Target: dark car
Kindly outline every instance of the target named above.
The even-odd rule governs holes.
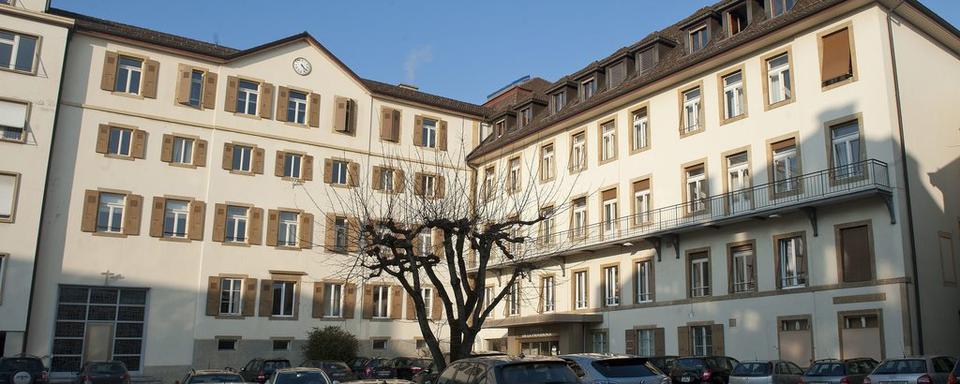
[[[857,358],[841,360],[833,359],[819,360],[815,361],[805,372],[803,378],[805,383],[812,384],[862,384],[864,378],[872,372],[879,363],[875,360],[871,358]]]
[[[953,369],[948,377],[948,384],[958,384],[959,381],[960,383],[960,360],[959,358],[955,364]]]
[[[388,361],[387,359],[381,358],[367,358],[362,361],[358,368],[352,368],[355,374],[361,379],[366,378],[372,378],[374,374],[375,370]]]
[[[674,363],[679,356],[655,356],[653,357],[647,357],[648,361],[656,367],[665,374],[669,374]]]
[[[393,378],[410,380],[418,373],[430,367],[432,360],[423,358],[397,357],[386,362],[375,369],[372,377],[376,379],[384,379]]]
[[[26,383],[29,384],[44,384],[48,383],[48,374],[40,358],[26,355],[17,355],[13,356],[0,358],[0,384]]]
[[[729,383],[732,384],[803,384],[803,371],[793,362],[778,360],[766,360],[764,361],[758,361],[742,362],[736,366],[730,374]]]
[[[671,369],[669,374],[674,384],[728,384],[730,374],[734,367],[740,363],[737,360],[726,356],[704,356],[700,357],[685,357],[676,359]]]
[[[288,359],[269,359],[257,358],[248,362],[239,372],[245,382],[251,382],[262,383],[266,382],[275,371],[279,369],[292,367]]]
[[[437,380],[436,384],[482,383],[493,384],[578,384],[579,380],[564,360],[556,358],[526,358],[503,356],[470,358],[459,360],[450,364],[441,374]]]
[[[117,361],[105,361],[103,362],[86,362],[78,373],[77,384],[130,384],[130,376],[124,363]]]
[[[307,360],[300,364],[300,367],[317,368],[322,370],[333,380],[341,382],[352,381],[357,379],[357,375],[343,362],[330,360]]]
[[[435,362],[431,361],[429,366],[413,376],[412,381],[417,384],[431,384],[435,383],[441,372],[438,371]],[[506,356],[505,353],[497,351],[476,351],[470,353],[470,357]],[[449,353],[444,353],[445,361],[449,361]]]
[[[207,370],[192,370],[181,380],[174,383],[177,384],[226,384],[243,383],[244,379],[237,373],[231,370],[223,370],[209,369]]]
[[[326,375],[322,369],[314,368],[298,367],[300,368],[281,368],[276,370],[267,381],[267,384],[333,384],[334,381]]]

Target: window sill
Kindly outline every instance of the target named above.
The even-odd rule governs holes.
[[[22,144],[26,144],[26,132],[22,132],[21,137],[19,140],[8,139],[4,138],[0,138],[0,143]]]
[[[268,320],[287,321],[294,321],[298,320],[296,316],[284,316],[270,315]]]
[[[15,218],[12,216],[10,217],[0,217],[0,223],[4,223],[5,224],[10,223],[14,223]]]
[[[280,177],[282,181],[287,181],[289,182],[302,184],[307,180],[303,180],[305,179],[298,177],[282,176]]]
[[[725,118],[721,118],[720,125],[722,126],[724,125],[733,123],[747,118],[748,116],[747,112],[744,112],[739,115],[729,118],[723,119]]]
[[[192,239],[189,239],[189,236],[185,237],[172,237],[164,235],[164,236],[159,238],[158,240],[163,241],[179,243],[190,243]]]
[[[248,243],[244,242],[226,241],[222,241],[222,245],[226,246],[237,247],[248,247],[252,246]]]
[[[109,232],[98,231],[90,233],[95,236],[107,237],[116,238],[124,238],[128,237],[128,235],[121,232]]]
[[[187,169],[194,169],[198,168],[198,166],[193,164],[187,163],[182,163],[170,161],[171,162],[167,162],[168,165],[172,167],[182,168]]]
[[[619,159],[617,155],[615,155],[608,159],[599,159],[598,162],[598,166],[602,166],[609,163],[614,162]]]
[[[356,137],[355,129],[354,131],[348,130],[342,131],[334,129],[332,131],[333,133],[343,135],[352,137]]]
[[[298,246],[276,245],[278,246],[274,246],[274,249],[278,250],[289,251],[299,251],[302,249]]]
[[[305,128],[303,129],[309,128],[309,127],[306,122],[301,124],[301,123],[286,121],[285,120],[284,125],[284,126],[288,126],[294,128]]]
[[[229,173],[237,175],[246,176],[253,176],[257,175],[257,173],[250,171],[234,170],[230,169]]]
[[[700,133],[705,132],[705,128],[701,125],[696,128],[697,129],[690,130],[684,127],[680,127],[680,133],[679,137],[684,138],[692,136]]]
[[[825,92],[857,81],[857,77],[855,73],[848,78],[832,83],[828,85],[822,85],[820,91]]]
[[[634,149],[630,149],[629,151],[629,155],[634,155],[651,150],[651,146],[652,145],[648,144],[645,146],[640,148]]]
[[[256,120],[262,120],[264,119],[257,114],[259,113],[251,114],[240,112],[233,112],[233,116],[239,117]]]
[[[106,153],[105,152],[104,157],[113,159],[122,160],[134,161],[136,159],[131,155],[124,155],[116,154]]]
[[[242,320],[246,318],[247,317],[239,314],[236,315],[232,314],[220,314],[213,317],[216,319],[221,320]]]
[[[15,73],[28,76],[37,76],[37,71],[35,70],[30,71],[26,71],[4,67],[0,67],[0,71]]]
[[[142,95],[142,90],[137,91],[139,92],[137,93],[131,93],[122,91],[118,91],[114,90],[115,91],[110,91],[111,95],[119,96],[128,98],[142,100],[146,98]]]

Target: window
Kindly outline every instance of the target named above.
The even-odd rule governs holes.
[[[618,306],[620,302],[619,266],[610,266],[604,268],[603,272],[604,274],[604,290],[605,306],[610,307]]]
[[[944,284],[949,285],[956,285],[958,281],[956,269],[956,257],[954,253],[953,241],[951,235],[945,232],[940,232],[938,236],[939,254],[940,254],[942,275]]]
[[[748,26],[748,19],[747,6],[741,6],[730,10],[727,14],[728,32],[728,36],[732,36],[744,31],[742,30]]]
[[[650,214],[651,207],[650,188],[650,178],[633,182],[634,202],[634,225],[642,225],[651,221]]]
[[[296,304],[295,299],[296,282],[290,281],[273,281],[273,302],[271,315],[281,317],[294,317],[294,309]]]
[[[506,122],[505,120],[500,120],[494,123],[494,125],[497,138],[498,137],[502,136],[505,132]]]
[[[201,108],[203,89],[204,71],[198,70],[192,70],[190,74],[189,91],[187,104],[196,108]]]
[[[592,331],[592,353],[609,353],[609,333],[605,330]]]
[[[631,151],[637,151],[648,147],[649,137],[648,123],[647,108],[642,108],[632,113],[632,130]]]
[[[702,129],[701,124],[702,111],[701,106],[701,91],[699,87],[697,87],[683,92],[683,121],[681,133],[686,134],[692,133]]]
[[[867,314],[863,315],[844,316],[844,329],[858,329],[875,328],[879,328],[879,317],[875,314]]]
[[[693,356],[706,356],[711,354],[713,345],[712,338],[712,326],[693,326],[689,328],[692,335]]]
[[[566,92],[560,92],[553,94],[552,98],[553,106],[553,112],[558,113],[565,106],[566,102]]]
[[[708,44],[709,38],[706,25],[699,28],[689,33],[690,43],[690,53],[696,52],[702,49]]]
[[[224,240],[227,242],[242,243],[246,242],[247,238],[247,234],[248,212],[249,208],[237,206],[228,206],[226,214],[226,228]]]
[[[774,187],[775,194],[791,194],[799,191],[800,183],[800,168],[798,152],[794,139],[787,140],[772,144]]]
[[[690,297],[703,297],[711,295],[711,283],[708,252],[698,252],[689,255],[690,285]]]
[[[384,285],[373,286],[372,304],[373,306],[373,318],[387,318],[388,316],[389,287]]]
[[[10,141],[21,142],[25,141],[28,115],[30,105],[28,103],[0,100],[0,141]]]
[[[241,172],[252,172],[252,156],[255,148],[249,146],[233,144],[232,165],[232,171]]]
[[[552,207],[546,207],[541,209],[540,214],[543,218],[540,222],[540,239],[542,244],[554,244],[555,222],[555,218],[556,210]]]
[[[491,201],[496,192],[494,188],[495,188],[495,169],[492,167],[488,167],[484,172],[483,190],[482,193],[484,201]]]
[[[554,158],[554,148],[553,144],[544,145],[541,149],[541,154],[540,175],[542,181],[553,180],[555,171]]]
[[[179,137],[174,137],[173,141],[171,157],[171,162],[177,164],[184,164],[188,165],[193,164],[193,149],[195,140],[191,138]]]
[[[287,152],[283,154],[283,177],[296,179],[300,179],[302,176],[302,167],[303,155],[294,153]]]
[[[324,310],[323,317],[342,317],[343,299],[343,291],[344,285],[336,283],[326,283],[324,286]]]
[[[420,255],[427,255],[433,253],[433,236],[431,232],[426,230],[417,235],[419,239],[419,247],[418,251]]]
[[[18,34],[11,32],[0,30],[0,68],[4,68],[24,72],[32,72],[34,68],[34,62],[37,56],[37,46],[38,40],[36,37]]]
[[[573,171],[578,171],[586,169],[586,140],[585,133],[581,133],[575,134],[572,138],[570,162],[570,169]]]
[[[806,285],[806,266],[805,253],[802,236],[794,236],[793,237],[781,238],[777,240],[778,264],[778,276],[780,288],[791,288],[802,287]]]
[[[291,90],[288,93],[286,121],[298,124],[306,124],[307,99],[307,93]]]
[[[579,239],[585,238],[586,234],[587,216],[586,198],[578,198],[573,201],[572,222],[572,228],[573,230],[572,234],[574,238]]]
[[[236,113],[251,115],[257,115],[257,111],[259,92],[259,85],[258,83],[246,80],[239,80],[238,83],[236,102]]]
[[[830,167],[835,168],[834,175],[836,179],[841,179],[860,177],[864,175],[863,165],[859,163],[863,160],[858,119],[847,122],[830,127],[830,131],[832,147],[831,152],[833,162]]]
[[[509,169],[508,190],[511,192],[516,192],[520,190],[520,174],[521,170],[520,165],[520,158],[516,157],[509,160]]]
[[[821,49],[821,74],[822,86],[826,87],[835,84],[845,81],[854,77],[854,65],[852,52],[852,44],[848,27],[841,30],[822,36],[820,41]]]
[[[348,233],[347,224],[347,219],[344,217],[336,217],[334,220],[334,248],[337,250],[344,251],[347,247],[347,239]]]
[[[601,125],[601,161],[607,161],[613,159],[617,156],[616,128],[615,121],[611,121]]]
[[[434,295],[433,292],[433,288],[427,287],[423,287],[425,288],[421,288],[421,297],[424,303],[424,307],[427,320],[432,318],[433,299]]]
[[[842,226],[838,229],[840,249],[838,251],[841,259],[842,267],[841,273],[843,282],[853,282],[868,281],[872,279],[873,262],[871,244],[870,227],[867,225],[858,225],[854,226]]]
[[[493,301],[496,295],[495,290],[493,286],[487,286],[486,288],[485,286],[484,303],[484,309],[489,307]],[[493,311],[489,314],[493,315]]]
[[[792,98],[792,78],[790,72],[790,62],[788,52],[766,60],[767,73],[768,105],[774,105]]]
[[[656,355],[655,348],[655,329],[641,329],[636,331],[638,340],[637,349],[637,356],[644,356],[648,357]]]
[[[586,80],[581,83],[581,89],[582,101],[590,98],[596,93],[597,89],[597,83],[594,77]]]
[[[651,260],[644,260],[636,263],[636,277],[637,291],[636,302],[641,303],[652,302],[654,289],[653,281],[653,264]]]
[[[119,92],[133,94],[140,94],[143,59],[121,56],[119,58],[114,89],[114,91]]]
[[[349,168],[348,170],[349,165],[348,162],[340,160],[333,160],[331,168],[331,183],[341,185],[346,185],[348,182]]]
[[[112,155],[130,157],[131,153],[133,130],[131,129],[115,127],[110,127],[109,132],[107,153]]]
[[[219,312],[222,315],[238,316],[242,314],[241,308],[242,302],[242,287],[243,279],[239,278],[222,278],[221,281],[220,308]]]
[[[732,293],[750,292],[756,290],[756,260],[754,250],[752,245],[743,245],[730,248],[732,263]]]
[[[217,347],[219,351],[233,351],[237,349],[238,339],[230,338],[217,338]]]
[[[424,117],[422,127],[422,139],[421,146],[429,148],[435,148],[437,144],[437,131],[438,121]]]
[[[521,128],[527,126],[532,120],[532,107],[528,107],[521,110],[519,114],[519,127]]]
[[[297,247],[299,215],[297,212],[280,211],[278,217],[277,245],[281,247]]]
[[[689,168],[685,171],[686,183],[687,213],[695,213],[704,211],[706,208],[706,201],[708,194],[707,182],[704,165],[700,164]]]
[[[421,174],[421,190],[424,197],[430,198],[437,197],[437,184],[436,180],[438,178],[434,175],[425,174]],[[513,188],[513,186],[510,187]]]
[[[96,232],[117,233],[122,233],[122,228],[124,219],[126,196],[122,194],[103,192],[100,193]]]
[[[575,296],[574,309],[582,309],[588,307],[587,271],[581,271],[574,273],[574,288]]]
[[[273,351],[288,351],[291,343],[291,340],[287,339],[276,339],[272,340],[272,347]]]
[[[384,350],[387,348],[387,344],[388,340],[384,339],[374,339],[372,342],[372,349],[375,350]]]
[[[542,311],[545,312],[552,312],[556,310],[555,303],[555,278],[552,276],[547,276],[542,278],[541,284],[542,288],[542,292],[541,295],[543,304]]]
[[[384,192],[390,193],[394,192],[395,188],[394,178],[395,176],[395,170],[387,168],[382,168],[379,175],[380,179],[380,184]]]
[[[170,199],[165,199],[163,233],[163,237],[174,238],[187,238],[188,234],[187,229],[189,210],[189,201]]]
[[[745,111],[744,104],[744,95],[742,70],[737,72],[727,75],[722,78],[724,99],[724,119],[732,119],[743,115]]]
[[[0,173],[0,221],[7,222],[13,221],[16,209],[18,195],[19,181],[19,174]],[[117,227],[119,232],[120,221],[117,221]],[[120,208],[122,217],[122,205]]]
[[[792,8],[796,0],[770,0],[771,7],[770,8],[772,17],[776,17],[781,15],[792,9]]]
[[[518,287],[518,283],[513,283],[509,288],[508,295],[507,293],[508,316],[515,316],[520,314],[520,293]]]
[[[427,345],[424,339],[416,339],[415,342],[415,347],[417,350],[426,349],[427,349]]]
[[[603,234],[605,238],[611,238],[617,236],[618,224],[618,214],[617,189],[611,189],[602,192],[601,194],[603,210],[602,227]]]
[[[750,187],[750,174],[748,152],[741,152],[726,157],[727,175],[728,200],[729,210],[734,212],[746,210],[751,208],[750,199],[750,191],[746,190]]]
[[[657,62],[657,54],[655,48],[648,48],[637,53],[637,57],[638,73],[643,74],[653,69]]]

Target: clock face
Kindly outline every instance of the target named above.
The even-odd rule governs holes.
[[[297,73],[304,76],[310,73],[312,69],[310,62],[306,59],[302,57],[299,57],[294,60],[292,64],[295,71]]]

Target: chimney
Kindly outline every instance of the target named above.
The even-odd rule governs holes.
[[[400,83],[397,85],[401,88],[407,89],[415,91],[418,91],[419,89],[418,87],[412,84]]]

